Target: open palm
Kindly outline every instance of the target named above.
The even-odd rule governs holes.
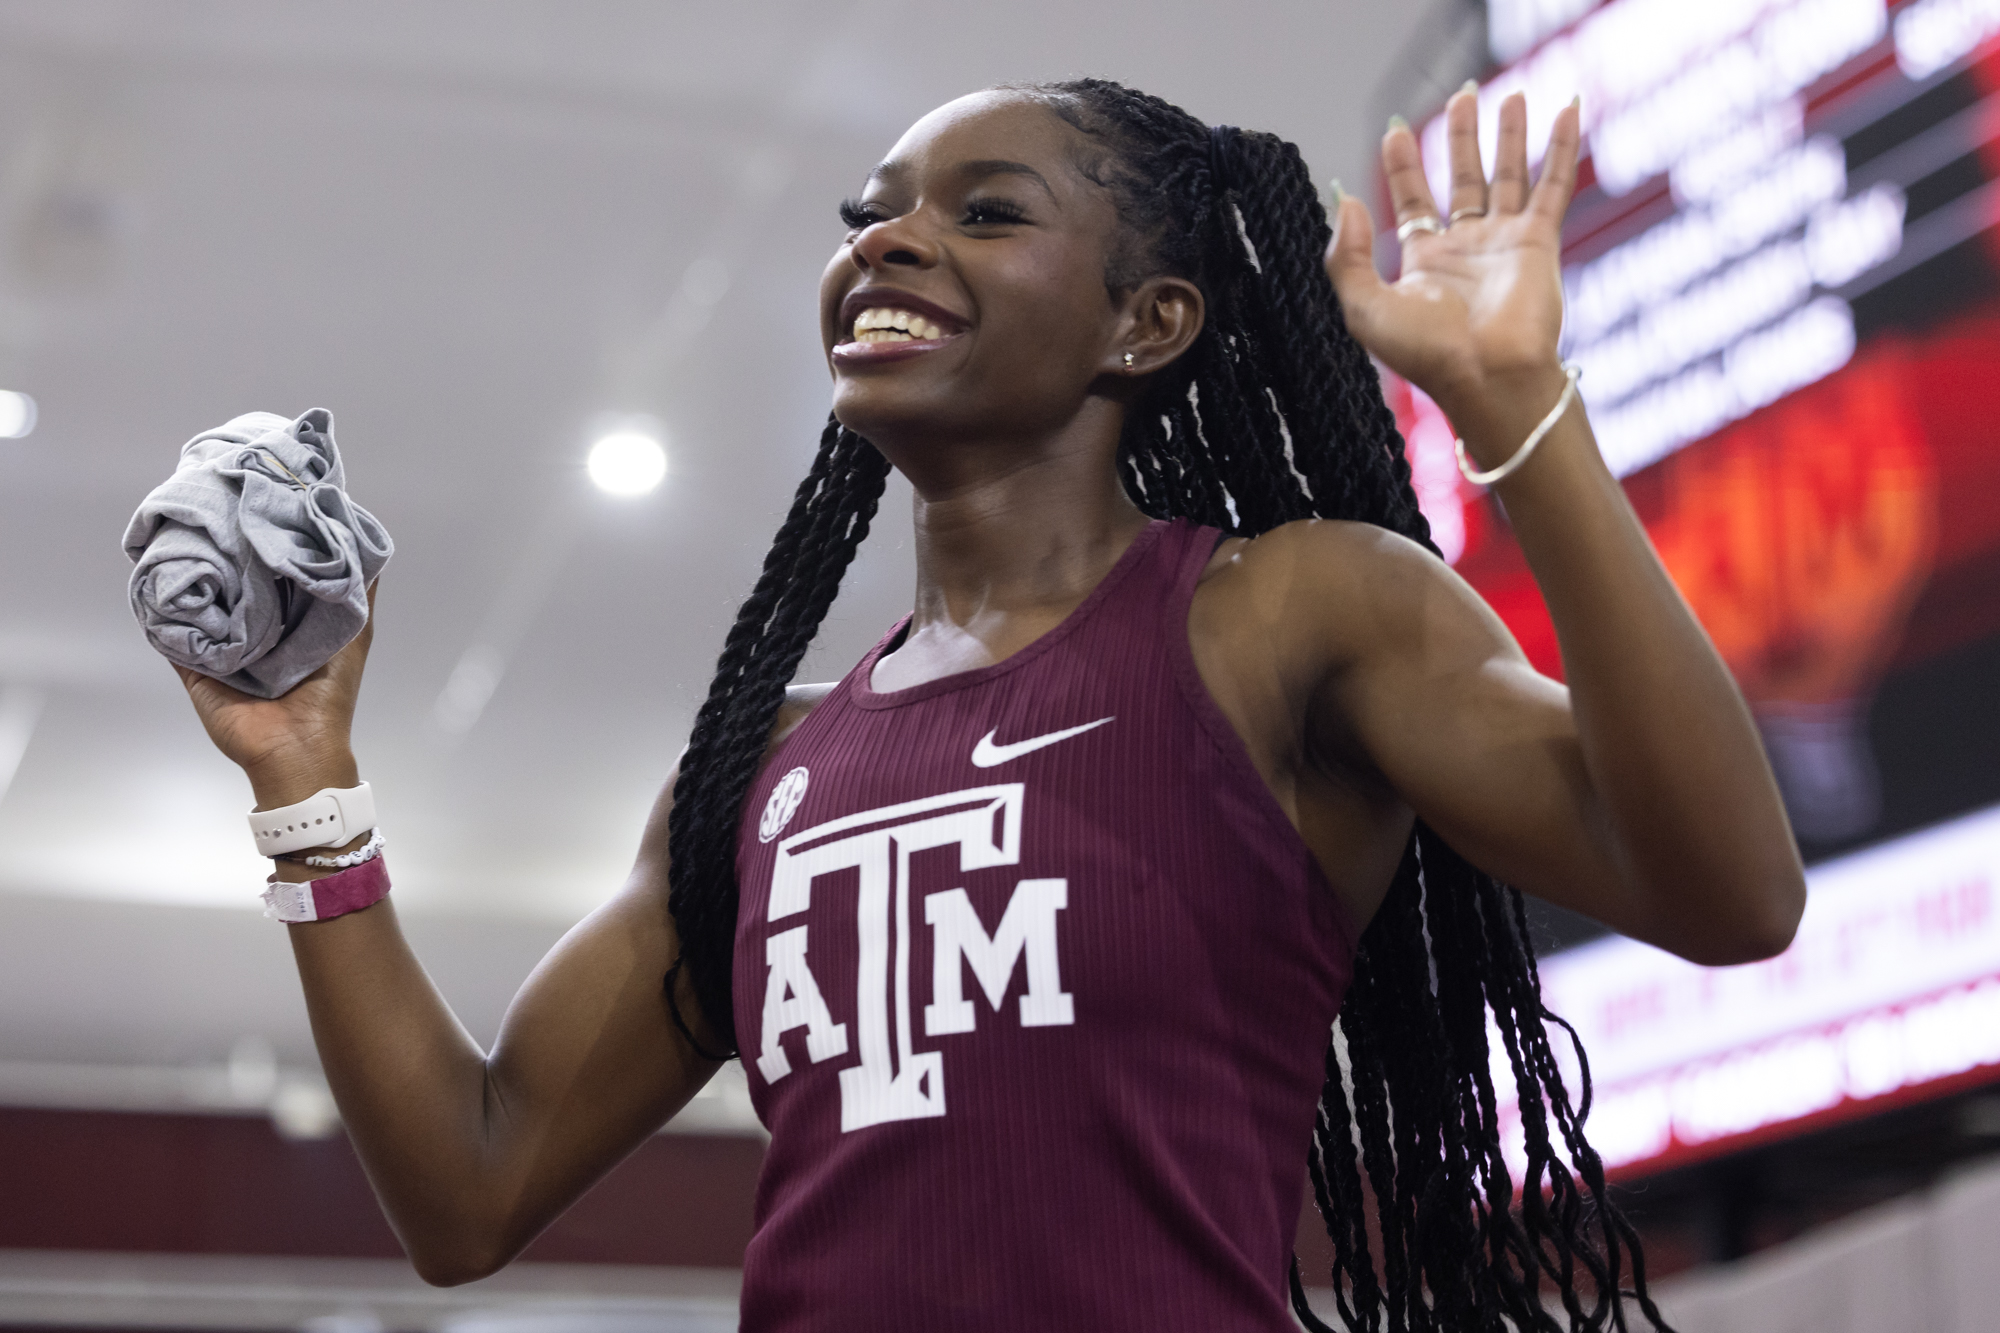
[[[1478,155],[1476,96],[1468,90],[1455,96],[1446,107],[1452,186],[1448,212],[1439,210],[1424,173],[1415,136],[1399,123],[1384,137],[1383,163],[1399,226],[1406,228],[1401,277],[1389,284],[1377,273],[1373,258],[1374,227],[1365,204],[1351,197],[1342,203],[1326,263],[1350,329],[1379,361],[1423,389],[1450,412],[1452,403],[1516,372],[1554,367],[1561,324],[1560,226],[1575,186],[1580,119],[1575,104],[1557,115],[1539,182],[1531,182],[1527,164],[1525,98],[1516,93],[1501,104],[1496,167],[1489,181]]]

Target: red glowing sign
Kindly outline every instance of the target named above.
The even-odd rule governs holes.
[[[1953,0],[1763,0],[1690,6],[1677,0],[1494,0],[1494,28],[1523,54],[1486,83],[1481,112],[1490,123],[1503,93],[1521,87],[1544,116],[1582,92],[1589,154],[1565,237],[1566,355],[1585,367],[1582,391],[1603,448],[1675,581],[1730,666],[1757,718],[1813,872],[1814,896],[1798,946],[1751,969],[1702,970],[1619,940],[1548,960],[1551,1006],[1583,1028],[1601,1091],[1592,1131],[1609,1159],[1634,1172],[2000,1073],[2000,919],[1993,910],[2000,827],[2000,803],[2000,469],[2000,9]],[[1533,578],[1496,502],[1457,477],[1448,422],[1423,395],[1391,383],[1421,501],[1445,556],[1494,605],[1539,669],[1561,676],[1560,648]],[[1423,129],[1428,170],[1442,170],[1442,124]]]

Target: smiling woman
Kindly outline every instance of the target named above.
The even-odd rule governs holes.
[[[278,867],[334,909],[291,932],[332,1088],[391,1219],[426,1278],[458,1283],[496,1270],[742,1049],[755,1105],[772,1134],[743,1281],[748,1330],[1285,1329],[1314,1317],[1289,1243],[1309,1183],[1335,1243],[1334,1296],[1350,1329],[1627,1328],[1627,1283],[1656,1325],[1639,1252],[1581,1129],[1589,1090],[1563,1087],[1515,885],[1705,964],[1781,950],[1803,904],[1799,863],[1747,712],[1605,468],[1557,361],[1557,239],[1578,155],[1575,110],[1559,114],[1541,181],[1529,181],[1521,101],[1504,104],[1493,178],[1479,164],[1472,96],[1452,101],[1453,196],[1432,200],[1408,130],[1392,129],[1383,152],[1407,248],[1397,283],[1376,275],[1367,210],[1348,200],[1329,224],[1296,148],[1274,136],[1206,125],[1155,97],[1095,80],[992,90],[952,102],[913,126],[852,201],[820,294],[834,410],[619,895],[569,936],[525,985],[490,1056],[467,1040],[403,943],[388,899],[353,901],[304,861]],[[1433,553],[1370,352],[1442,405],[1480,469],[1522,458],[1498,485],[1561,636],[1569,689],[1535,674],[1491,612]],[[205,721],[271,810],[358,780],[347,737],[368,636],[287,697],[263,702],[189,682]],[[790,683],[871,523],[892,466],[913,484],[919,579],[912,612],[837,685]],[[1504,1059],[1518,1084],[1527,1173],[1509,1174],[1491,1072]]]

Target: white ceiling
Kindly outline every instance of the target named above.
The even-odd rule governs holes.
[[[364,773],[378,788],[405,909],[554,925],[577,918],[622,879],[644,813],[705,688],[721,635],[810,454],[826,405],[813,288],[838,232],[833,208],[909,122],[938,102],[991,82],[1105,73],[1173,98],[1207,119],[1278,130],[1299,141],[1320,174],[1367,179],[1377,85],[1423,8],[1339,0],[975,4],[478,0],[0,1],[0,385],[38,398],[41,426],[0,451],[0,721],[40,714],[13,782],[0,797],[0,894],[251,907],[263,867],[243,829],[246,785],[207,745],[170,672],[143,643],[125,605],[124,520],[196,430],[247,410],[333,409],[353,491],[396,537],[356,739]],[[811,666],[837,676],[908,603],[907,502],[894,493]],[[580,462],[594,422],[605,412],[651,412],[667,427],[672,474],[653,497],[618,502],[589,489]],[[505,673],[464,735],[439,728],[435,705],[467,652],[484,643]]]

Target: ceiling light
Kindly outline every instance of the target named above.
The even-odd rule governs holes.
[[[635,496],[650,492],[658,486],[667,471],[666,456],[659,442],[650,435],[632,430],[624,430],[602,436],[591,448],[587,464],[590,477],[599,488],[614,495]]]
[[[23,393],[0,390],[0,438],[20,438],[30,434],[36,422],[37,411],[34,399]]]

